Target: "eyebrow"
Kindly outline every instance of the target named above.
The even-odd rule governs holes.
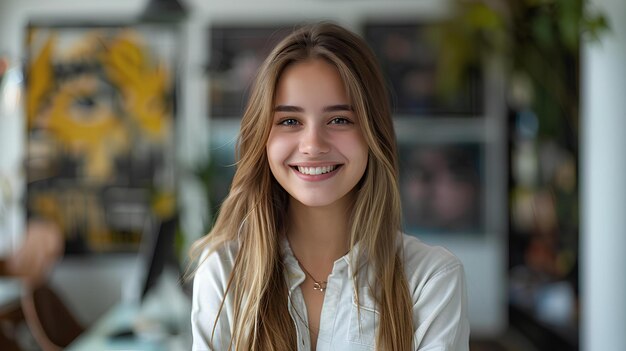
[[[336,105],[332,105],[324,107],[323,112],[349,111],[353,111],[353,107],[351,105],[343,104],[338,104]],[[304,112],[304,109],[302,107],[290,105],[277,105],[274,109],[275,112]]]

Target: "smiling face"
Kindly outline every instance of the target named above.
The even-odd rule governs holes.
[[[321,59],[314,59],[289,65],[281,75],[277,85],[274,106],[273,122],[266,148],[270,169],[278,183],[285,189],[292,199],[306,206],[313,207],[336,205],[338,201],[343,201],[347,207],[349,199],[346,195],[350,194],[364,174],[368,160],[368,147],[362,135],[357,119],[338,71],[334,66]]]

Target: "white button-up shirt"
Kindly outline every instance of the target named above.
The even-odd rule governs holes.
[[[413,304],[414,349],[426,351],[468,351],[469,325],[467,316],[466,287],[462,263],[446,249],[426,245],[414,237],[403,235],[404,267]],[[332,272],[328,277],[320,320],[320,327],[316,347],[318,351],[333,350],[342,351],[375,349],[378,312],[367,282],[365,270],[361,268],[357,282],[359,286],[360,322],[354,291],[350,258],[349,254],[335,261]],[[191,317],[194,351],[227,350],[231,339],[231,327],[233,323],[233,307],[231,294],[227,297],[211,343],[214,324],[236,256],[237,247],[234,242],[212,253],[202,261],[195,276]],[[282,252],[286,268],[285,273],[289,289],[289,312],[296,327],[299,351],[311,350],[306,307],[300,287],[305,277],[285,239],[282,244]]]

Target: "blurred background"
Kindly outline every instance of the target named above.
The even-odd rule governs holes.
[[[404,230],[426,242],[447,247],[463,261],[468,279],[472,350],[625,350],[626,297],[626,257],[626,186],[621,177],[626,171],[625,142],[626,112],[626,4],[618,0],[445,0],[270,0],[266,1],[176,0],[0,0],[0,350],[98,350],[102,349],[189,350],[189,283],[183,280],[190,244],[208,231],[234,173],[234,146],[240,118],[255,71],[271,48],[296,26],[322,20],[336,22],[362,35],[378,56],[390,89],[400,153]]]

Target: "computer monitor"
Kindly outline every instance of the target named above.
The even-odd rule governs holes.
[[[163,272],[166,267],[172,267],[180,276],[181,270],[175,255],[175,236],[178,222],[178,218],[174,216],[165,220],[159,219],[152,215],[147,215],[145,221],[142,236],[142,240],[138,256],[139,280],[139,288],[136,290],[139,303],[145,306],[146,297],[150,291],[154,288]],[[133,338],[137,336],[134,325],[125,325],[112,331],[109,336],[113,339],[124,339]],[[178,326],[170,320],[165,320],[162,324],[167,328],[167,332],[172,335],[177,334],[179,330]]]
[[[146,227],[143,234],[142,241],[142,248],[140,254],[140,259],[143,260],[144,269],[141,286],[140,297],[142,302],[150,290],[154,287],[162,273],[167,266],[174,268],[180,274],[180,266],[176,257],[175,250],[175,236],[178,223],[178,217],[174,216],[164,220],[155,218],[151,216],[146,222]]]

